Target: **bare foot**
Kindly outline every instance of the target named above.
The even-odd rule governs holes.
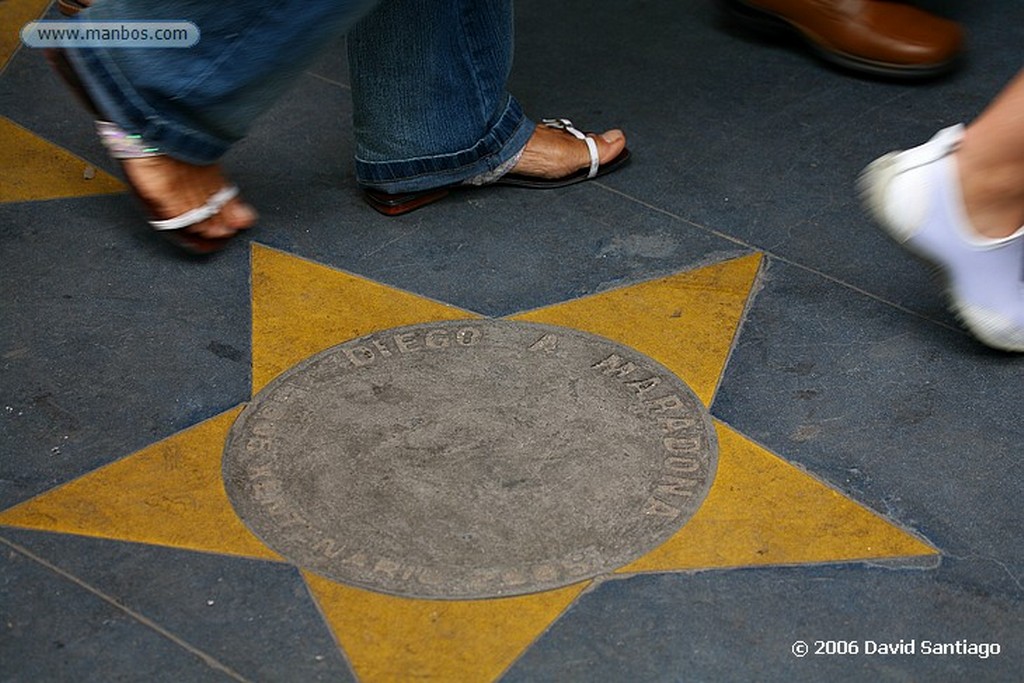
[[[122,160],[124,170],[130,182],[155,219],[165,219],[179,216],[190,210],[203,206],[209,198],[228,184],[219,165],[203,166],[191,165],[166,156],[155,156]],[[224,239],[252,226],[258,218],[255,210],[236,196],[227,203],[217,215],[197,224],[183,229],[187,233],[206,239]]]
[[[590,165],[589,151],[585,142],[559,129],[538,125],[528,142],[521,157],[511,172],[521,175],[554,179],[568,176]],[[600,163],[603,165],[618,156],[626,146],[626,140],[622,130],[614,129],[598,135],[592,135],[597,145]]]

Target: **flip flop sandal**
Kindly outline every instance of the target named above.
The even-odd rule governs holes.
[[[204,255],[211,254],[225,247],[235,235],[223,238],[210,238],[186,231],[188,228],[219,214],[226,204],[239,194],[238,188],[232,185],[226,186],[217,191],[202,205],[173,218],[157,218],[156,206],[144,197],[128,179],[128,185],[147,211],[149,225],[174,245],[193,255]],[[50,49],[45,51],[46,57],[52,67],[70,88],[80,101],[96,118],[95,124],[100,140],[110,156],[121,164],[122,171],[127,181],[128,177],[123,164],[124,160],[158,156],[162,155],[156,148],[150,147],[140,136],[128,134],[112,122],[100,120],[102,116],[62,49]]]
[[[626,164],[630,158],[629,149],[623,149],[615,158],[604,164],[600,164],[597,146],[591,134],[585,134],[574,126],[570,120],[563,118],[557,119],[544,119],[540,122],[547,127],[562,130],[583,141],[587,144],[590,160],[589,167],[559,178],[549,179],[510,173],[484,185],[507,186],[534,189],[551,189],[569,186],[611,173]],[[452,191],[480,186],[475,185],[457,184],[428,190],[414,192],[391,194],[375,190],[364,190],[364,197],[369,204],[380,213],[390,216],[398,216],[435,202],[446,196]]]

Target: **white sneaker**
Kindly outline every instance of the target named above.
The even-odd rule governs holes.
[[[911,251],[939,266],[946,275],[953,309],[972,333],[985,344],[1003,350],[1024,352],[1024,227],[1007,238],[993,239],[980,236],[971,226],[964,210],[957,161],[953,154],[962,140],[964,128],[960,125],[942,130],[926,143],[913,149],[888,154],[876,160],[862,172],[859,183],[865,204],[873,216],[894,239]]]

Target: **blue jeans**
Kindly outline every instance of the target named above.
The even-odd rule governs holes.
[[[193,164],[212,164],[247,133],[253,121],[275,102],[328,41],[348,31],[357,158],[357,180],[364,186],[396,193],[454,184],[492,170],[516,155],[525,145],[535,127],[505,88],[512,61],[512,0],[249,0],[244,2],[197,0],[101,0],[81,15],[84,20],[190,20],[200,28],[200,43],[189,49],[97,49],[69,50],[69,57],[102,113],[130,133],[137,134],[169,155]]]

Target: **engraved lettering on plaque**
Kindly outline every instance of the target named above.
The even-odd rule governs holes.
[[[541,337],[528,348],[532,351],[550,352],[556,350],[558,343],[558,337],[553,334],[546,334]]]
[[[689,387],[656,361],[611,340],[567,328],[505,320],[432,322],[377,332],[330,348],[284,372],[264,388],[240,414],[224,447],[224,485],[240,517],[267,545],[299,567],[349,585],[417,598],[470,599],[518,595],[555,588],[614,571],[667,541],[696,512],[706,495],[716,470],[717,442],[709,415]]]

